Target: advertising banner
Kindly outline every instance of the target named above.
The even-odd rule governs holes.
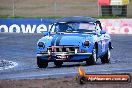
[[[54,19],[37,19],[39,18],[33,19],[27,19],[13,18],[9,18],[11,19],[7,18],[3,19],[1,17],[0,22],[0,33],[40,33],[44,31],[48,31],[51,27],[51,25]],[[103,29],[107,31],[110,34],[132,34],[132,19],[98,19],[101,21]]]
[[[0,32],[9,33],[42,33],[40,32],[49,30],[50,26],[51,28],[51,24],[53,20],[54,19],[28,19],[14,18],[6,18],[4,19],[0,19]]]
[[[102,24],[103,29],[104,29],[110,34],[132,34],[132,19],[100,19],[100,20]]]

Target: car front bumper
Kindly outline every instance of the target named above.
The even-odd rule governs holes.
[[[50,53],[38,54],[37,53],[37,57],[38,57],[42,59],[44,59],[50,62],[55,61],[60,61],[69,62],[72,61],[70,62],[75,61],[83,61],[87,58],[88,58],[93,54],[91,53],[75,53],[61,52],[54,52]]]

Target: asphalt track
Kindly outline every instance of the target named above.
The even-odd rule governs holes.
[[[115,49],[111,50],[111,62],[108,64],[101,64],[100,60],[98,60],[98,64],[96,65],[87,66],[86,67],[85,62],[73,62],[67,63],[69,62],[64,63],[62,67],[60,68],[56,68],[53,63],[49,63],[49,65],[47,68],[41,69],[37,67],[36,62],[36,43],[40,37],[41,38],[44,35],[40,34],[16,34],[0,33],[0,60],[13,61],[11,62],[17,63],[14,67],[6,69],[1,67],[0,72],[0,79],[24,79],[35,78],[54,77],[66,77],[73,76],[79,72],[77,70],[80,65],[82,65],[83,66],[87,73],[131,73],[132,71],[132,35],[111,35],[112,39],[112,44],[114,48]]]

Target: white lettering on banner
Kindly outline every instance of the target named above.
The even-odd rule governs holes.
[[[24,33],[34,33],[36,28],[36,25],[33,25],[32,29],[30,24],[29,26],[29,24],[25,27],[26,26],[22,24],[21,26],[23,34]]]
[[[41,31],[46,31],[49,29],[45,26],[47,25],[42,24],[37,26],[36,25],[32,25],[32,27],[30,24],[26,25],[22,24],[20,26],[16,24],[14,24],[10,26],[9,27],[5,25],[0,25],[0,32],[9,33],[7,32],[12,33],[21,33],[19,32],[26,33],[36,33],[34,32],[39,33],[43,32]],[[49,25],[49,28],[51,28],[51,25]]]
[[[10,26],[9,29],[10,34],[11,33],[16,32],[14,33],[20,33],[20,27],[16,24],[14,24]],[[15,30],[16,30],[17,31],[15,31]]]
[[[1,33],[3,28],[3,32],[7,33],[8,31],[8,27],[5,25],[0,25],[0,31]]]
[[[42,24],[38,26],[37,29],[37,33],[40,33],[44,31],[47,31],[47,27],[44,25]]]

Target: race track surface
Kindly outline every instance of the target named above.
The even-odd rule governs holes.
[[[108,64],[101,64],[100,60],[98,60],[98,64],[96,65],[87,66],[86,67],[85,62],[78,62],[72,63],[74,62],[67,63],[69,62],[64,63],[62,67],[60,68],[56,68],[53,63],[49,63],[49,65],[47,68],[43,69],[38,68],[36,64],[36,43],[40,37],[41,38],[44,35],[40,34],[11,34],[1,33],[0,36],[0,61],[6,60],[7,61],[11,61],[14,63],[16,63],[14,67],[6,69],[1,66],[0,67],[0,79],[21,79],[34,78],[53,77],[64,77],[73,76],[78,72],[77,70],[80,65],[82,65],[88,74],[89,73],[127,73],[132,72],[132,35],[111,35],[112,39],[112,44],[114,48],[111,52],[111,62]]]

